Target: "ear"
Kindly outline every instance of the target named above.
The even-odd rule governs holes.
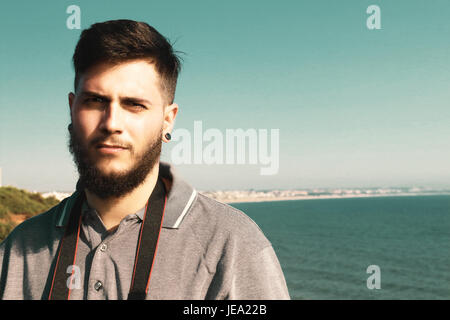
[[[162,137],[164,142],[169,142],[165,136],[166,133],[171,133],[173,129],[175,121],[176,116],[179,108],[177,104],[173,103],[174,104],[168,105],[166,106],[164,110],[164,116],[163,133],[163,137]]]
[[[74,104],[75,96],[75,94],[71,92],[70,92],[68,95],[68,99],[70,110],[71,112]]]

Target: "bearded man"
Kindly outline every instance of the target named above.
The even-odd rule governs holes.
[[[68,97],[71,121],[68,127],[70,135],[69,148],[79,172],[79,179],[74,194],[46,212],[27,220],[14,229],[0,246],[0,299],[53,299],[57,300],[106,299],[290,299],[285,280],[272,245],[253,221],[240,211],[202,195],[177,175],[170,164],[159,162],[162,143],[168,143],[179,107],[174,101],[176,85],[181,63],[171,45],[157,30],[145,23],[128,20],[115,20],[95,24],[82,32],[73,56],[75,73],[74,90]]]

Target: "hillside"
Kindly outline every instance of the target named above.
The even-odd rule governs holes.
[[[45,198],[39,193],[35,193],[9,186],[5,187],[0,187],[0,241],[3,241],[16,225],[33,216],[46,211],[60,202],[54,197],[49,197]]]

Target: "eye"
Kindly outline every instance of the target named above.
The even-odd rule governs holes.
[[[105,100],[99,97],[90,97],[86,99],[85,98],[85,103],[103,103],[104,101]]]
[[[148,109],[143,105],[135,102],[129,101],[131,102],[126,102],[126,105],[134,109],[138,109],[136,110],[143,109],[141,110],[146,109]]]

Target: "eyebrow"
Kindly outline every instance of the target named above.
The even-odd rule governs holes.
[[[142,104],[154,105],[149,100],[141,98],[134,97],[130,97],[126,96],[128,97],[120,97],[120,101],[123,102],[134,102]],[[109,97],[93,91],[86,91],[84,90],[80,92],[80,96],[84,96],[97,97],[103,99],[107,101],[111,101],[111,99]]]

